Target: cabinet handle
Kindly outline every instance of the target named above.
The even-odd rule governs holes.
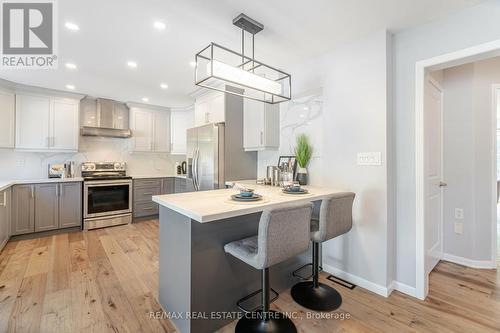
[[[155,208],[153,207],[144,207],[143,210],[152,210]]]
[[[31,198],[34,198],[34,186],[32,185],[30,186],[31,194]]]
[[[1,206],[6,207],[6,192],[2,192],[3,196],[3,202]]]
[[[263,142],[263,135],[264,135],[263,131],[260,131],[260,143],[262,146]]]
[[[59,185],[56,185],[56,189],[55,187],[56,193],[56,197],[59,197]]]
[[[205,112],[205,123],[208,123],[209,121],[209,113],[207,112]]]
[[[143,195],[153,195],[153,193],[151,192],[146,192],[148,193],[143,193]]]

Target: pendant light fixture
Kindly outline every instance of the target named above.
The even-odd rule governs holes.
[[[263,30],[264,26],[244,14],[240,14],[233,20],[233,24],[242,29],[241,53],[229,49],[213,42],[196,54],[195,79],[195,84],[202,87],[236,95],[272,104],[283,102],[291,99],[291,75],[255,60],[255,34]],[[245,55],[245,33],[251,34],[252,42],[252,56]]]

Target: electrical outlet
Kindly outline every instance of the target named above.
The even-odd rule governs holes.
[[[454,232],[457,234],[463,234],[463,223],[459,222],[455,222],[454,225]]]
[[[357,154],[357,165],[364,166],[380,166],[382,163],[381,152],[361,152]]]
[[[455,219],[460,219],[460,220],[464,219],[464,210],[461,208],[455,208]]]
[[[16,166],[19,168],[24,168],[25,162],[25,160],[23,159],[18,159],[16,162]]]

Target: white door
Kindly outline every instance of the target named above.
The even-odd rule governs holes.
[[[131,110],[132,145],[132,150],[138,152],[149,152],[153,150],[153,113],[150,111],[143,110],[135,108],[136,109]]]
[[[154,122],[154,152],[170,152],[170,113],[166,111],[160,111],[155,113]]]
[[[56,99],[52,101],[51,118],[51,130],[50,149],[59,150],[71,150],[75,151],[78,150],[79,125],[78,122],[78,105],[77,101],[61,100]]]
[[[443,183],[442,164],[443,155],[442,146],[442,91],[436,83],[429,79],[426,81],[425,92],[424,118],[425,126],[425,264],[426,274],[430,273],[442,257],[443,247],[442,243],[443,205],[442,194],[444,182]]]
[[[264,136],[265,114],[265,107],[263,102],[256,101],[248,99],[244,99],[244,119],[243,123],[244,139],[244,148],[248,150],[262,147],[264,144]]]
[[[15,94],[8,92],[0,91],[0,148],[13,148],[14,146],[15,108]]]
[[[49,124],[50,102],[49,97],[29,95],[16,95],[16,148],[21,149],[48,149],[49,145]]]

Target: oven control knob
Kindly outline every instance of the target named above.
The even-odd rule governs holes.
[[[118,162],[114,164],[114,169],[117,170],[125,170],[125,164],[121,162]]]

